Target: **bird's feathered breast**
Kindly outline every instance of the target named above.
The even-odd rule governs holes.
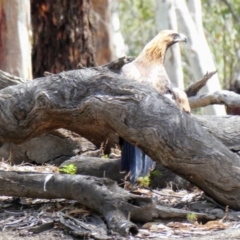
[[[139,82],[145,82],[151,84],[158,92],[163,94],[171,90],[171,83],[165,69],[163,65],[158,63],[152,63],[147,61],[143,61],[140,59],[136,59],[136,60],[130,63],[123,66],[120,73],[125,76],[131,79],[135,80]]]

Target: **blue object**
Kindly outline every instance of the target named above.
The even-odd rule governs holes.
[[[137,147],[133,145],[122,139],[121,140],[122,149],[121,162],[121,172],[131,172],[130,177],[130,179],[131,183],[135,183],[138,178],[147,176],[151,170],[155,167],[155,162],[147,155],[141,150]]]

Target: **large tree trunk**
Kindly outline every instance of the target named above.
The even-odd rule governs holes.
[[[66,70],[76,69],[78,62],[87,67],[95,65],[94,48],[94,41],[92,32],[93,30],[90,19],[91,1],[89,0],[78,1],[58,0],[54,1],[40,0],[31,0],[31,13],[33,29],[33,52],[32,56],[33,72],[34,77],[42,77],[45,70],[53,73],[57,73]]]
[[[0,0],[0,69],[8,72],[15,75],[27,79],[32,79],[31,49],[31,45],[30,32],[31,28],[30,21],[30,4],[28,0]]]
[[[240,164],[240,159],[238,155],[230,151],[223,143],[202,127],[189,115],[180,111],[173,103],[155,91],[151,87],[144,84],[131,81],[109,71],[105,68],[94,68],[65,72],[4,89],[0,91],[0,142],[21,142],[54,129],[61,127],[74,131],[91,140],[101,139],[111,137],[116,137],[116,133],[129,142],[137,145],[153,159],[198,186],[222,204],[238,209],[240,208],[240,176],[239,172]],[[226,121],[222,118],[222,124]]]

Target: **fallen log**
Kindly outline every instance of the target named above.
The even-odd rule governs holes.
[[[111,179],[117,182],[122,185],[125,181],[129,181],[129,179],[125,179],[127,174],[128,173],[122,173],[119,171],[120,167],[120,159],[110,159],[95,157],[75,156],[64,162],[59,166],[60,168],[70,164],[74,164],[77,169],[76,174],[93,176],[101,178],[103,177]],[[192,184],[173,173],[168,169],[167,169],[160,164],[156,164],[155,170],[155,174],[150,174],[150,182],[149,187],[156,189],[157,188],[163,188],[167,187],[171,185],[174,190],[183,189],[190,190],[193,186]]]
[[[0,90],[0,142],[21,142],[49,131],[60,127],[71,130],[92,141],[96,141],[105,138],[113,139],[118,137],[116,133],[129,142],[137,145],[153,159],[196,185],[220,203],[236,209],[240,209],[240,174],[239,170],[240,165],[239,156],[230,151],[226,146],[196,122],[193,117],[180,111],[173,103],[158,93],[146,84],[130,81],[119,75],[111,72],[105,68],[93,68],[64,72]]]
[[[166,218],[173,219],[186,218],[190,211],[162,206],[157,205],[155,201],[150,197],[144,197],[132,194],[121,188],[113,181],[109,179],[86,176],[62,174],[52,174],[21,172],[8,172],[0,171],[0,178],[1,182],[0,189],[0,195],[50,199],[61,198],[76,200],[81,204],[103,215],[110,230],[118,233],[124,236],[131,234],[134,235],[138,233],[138,227],[133,223],[130,220],[143,223],[159,218]],[[202,213],[196,213],[197,219],[201,221],[212,220],[216,218],[215,216]]]
[[[89,150],[94,150],[94,146],[90,144],[84,139],[79,137],[73,136],[74,134],[69,131],[62,130],[60,129],[26,141],[22,144],[6,143],[0,149],[0,155],[5,159],[9,159],[11,157],[10,161],[15,164],[18,164],[23,162],[38,163],[50,162],[53,164],[59,164],[65,160],[77,154],[81,154]],[[204,127],[227,146],[231,150],[235,152],[240,152],[240,137],[237,133],[237,129],[240,124],[240,118],[235,116],[220,117],[210,116],[192,116]],[[190,104],[192,108],[197,107],[206,106],[205,96],[196,96],[198,92],[217,71],[214,71],[206,74],[202,79],[186,88],[185,91],[189,98]],[[0,70],[0,89],[22,83],[29,81],[28,80],[17,77]],[[113,72],[118,73],[123,65],[130,62],[135,59],[132,57],[122,57],[103,66]],[[213,104],[215,103],[222,104],[232,107],[237,105],[239,96],[229,91],[225,91],[227,95],[231,96],[228,101],[228,97],[225,96],[226,101],[217,100],[207,104]],[[103,141],[107,141],[106,149],[109,153],[110,148],[118,144],[118,137],[112,135],[112,139],[108,139],[107,134],[106,135],[94,143],[99,147]],[[51,75],[51,73],[46,73],[45,76]],[[40,147],[42,145],[46,146],[44,148]],[[59,139],[58,136],[62,136]]]
[[[63,129],[58,129],[53,131],[23,142],[22,144],[6,143],[0,146],[0,155],[2,159],[9,160],[13,164],[20,164],[24,162],[41,164],[46,162],[50,163],[50,162],[56,165],[60,164],[67,159],[78,154],[81,154],[87,151],[96,149],[96,147],[91,143],[77,134],[67,130]],[[31,80],[22,79],[0,70],[0,89],[6,88],[6,87],[20,84]]]
[[[231,115],[223,116],[205,116],[201,115],[201,116],[192,115],[193,118],[204,128],[210,133],[214,135],[217,138],[227,147],[234,152],[238,153],[239,155],[240,147],[240,116],[229,116]]]

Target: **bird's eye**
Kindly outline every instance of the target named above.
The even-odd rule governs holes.
[[[179,37],[178,34],[174,33],[173,35],[172,33],[173,39],[175,39]]]

